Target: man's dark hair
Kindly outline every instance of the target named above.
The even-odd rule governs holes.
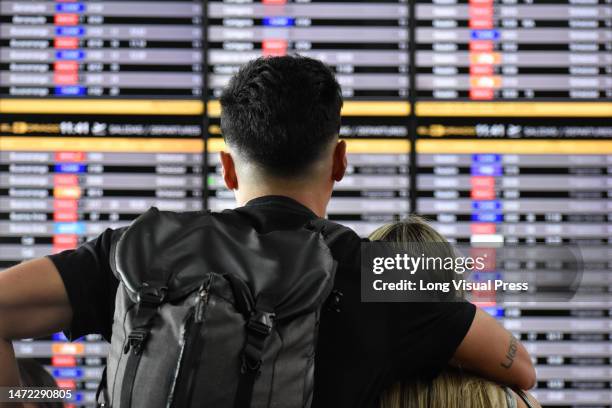
[[[340,87],[329,67],[317,60],[301,56],[260,57],[244,65],[231,80],[221,96],[221,126],[224,139],[229,145],[238,149],[239,154],[268,172],[286,176],[298,175],[319,158],[324,150],[339,132],[340,124],[340,113],[343,102]]]

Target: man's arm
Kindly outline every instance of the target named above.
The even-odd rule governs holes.
[[[520,342],[515,338],[492,317],[484,311],[477,309],[476,314],[468,332],[456,351],[452,363],[483,377],[499,383],[518,387],[525,390],[534,387],[536,380],[535,370],[528,352]]]
[[[62,330],[68,327],[72,318],[72,309],[62,280],[53,262],[47,258],[41,258],[19,264],[0,273],[0,386],[16,386],[20,384],[19,376],[11,341],[15,339],[45,336]]]

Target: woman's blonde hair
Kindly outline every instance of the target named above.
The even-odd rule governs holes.
[[[396,383],[383,393],[380,402],[380,408],[475,408],[508,407],[506,393],[503,388],[492,382],[459,371],[449,367],[430,382],[415,380]],[[375,230],[370,236],[370,240],[400,243],[448,243],[448,241],[422,218],[417,216],[411,216],[405,220],[384,225]],[[451,275],[446,279],[454,279]]]
[[[370,241],[382,241],[403,243],[412,242],[436,242],[445,243],[449,242],[445,238],[426,222],[424,218],[415,215],[411,215],[405,220],[393,223],[383,225],[371,233],[369,237]]]
[[[381,398],[380,408],[500,408],[507,407],[506,393],[503,388],[492,382],[458,371],[449,368],[436,377],[433,381],[429,382],[415,380],[396,383],[385,392]]]
[[[396,244],[400,250],[406,250],[418,254],[425,254],[429,257],[433,257],[442,259],[451,258],[455,258],[457,254],[449,242],[420,216],[412,215],[402,221],[383,225],[371,233],[369,237],[370,241],[381,241]],[[451,270],[443,269],[428,269],[426,279],[436,282],[449,282],[458,280],[462,277]],[[463,291],[454,289],[451,285],[451,290],[448,295],[447,299],[463,299],[464,295]]]

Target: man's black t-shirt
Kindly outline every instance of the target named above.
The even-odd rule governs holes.
[[[359,255],[361,240],[357,235],[344,234],[341,239],[331,243],[331,251],[338,264],[334,289],[342,293],[339,311],[327,310],[322,313],[315,366],[314,408],[345,408],[373,407],[384,389],[397,380],[415,378],[431,378],[444,368],[469,329],[475,314],[475,307],[469,303],[361,303]],[[110,242],[113,235],[123,231],[108,229],[96,239],[74,249],[49,256],[59,271],[65,285],[73,310],[73,320],[67,334],[72,340],[88,334],[101,334],[110,341],[115,297],[119,282],[111,271],[109,263]],[[317,215],[291,198],[276,196],[266,196],[249,201],[246,206],[239,209],[245,220],[261,231],[298,228]]]

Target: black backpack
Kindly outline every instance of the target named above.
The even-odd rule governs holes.
[[[111,347],[106,371],[97,395],[99,406],[118,408],[192,407],[231,408],[310,407],[313,395],[315,345],[322,306],[332,291],[336,266],[326,241],[351,230],[321,219],[311,221],[302,228],[260,233],[236,211],[173,213],[152,208],[141,216],[112,243],[110,257],[112,270],[121,282],[117,293]]]

